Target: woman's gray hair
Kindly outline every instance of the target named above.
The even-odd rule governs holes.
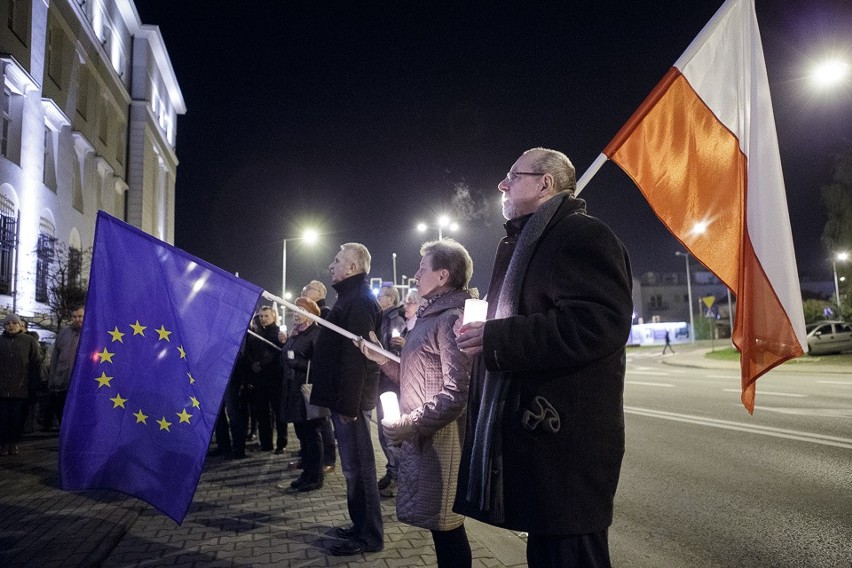
[[[551,174],[554,180],[555,192],[569,191],[572,197],[576,189],[576,171],[571,161],[564,153],[554,150],[537,146],[523,153],[536,152],[535,160],[533,166],[534,171]]]
[[[419,253],[424,257],[430,254],[431,260],[431,269],[436,270],[446,269],[449,273],[448,286],[454,289],[466,290],[473,273],[473,262],[467,250],[459,243],[449,238],[441,240],[427,242],[422,245]]]
[[[371,263],[371,255],[366,246],[362,244],[353,242],[343,244],[340,248],[344,251],[348,260],[356,265],[357,269],[366,273],[370,273]]]

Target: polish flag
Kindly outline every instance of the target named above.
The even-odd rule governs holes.
[[[756,378],[778,365],[807,351],[803,311],[770,93],[753,0],[728,0],[720,9],[605,149],[595,164],[601,164],[608,158],[618,164],[633,180],[663,223],[697,259],[720,278],[738,297],[733,342],[741,353],[742,403],[753,414]]]

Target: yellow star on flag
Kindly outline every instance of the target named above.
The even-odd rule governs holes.
[[[116,326],[113,330],[108,332],[112,337],[112,342],[118,341],[119,342],[123,343],[123,339],[122,339],[125,334],[119,331],[118,327]]]
[[[114,402],[114,408],[119,408],[117,407],[126,408],[124,404],[128,399],[125,399],[120,396],[120,394],[117,394],[115,398],[110,398],[110,400]]]
[[[186,359],[186,353],[182,345],[177,348],[180,354],[180,359]]]
[[[144,338],[144,330],[148,328],[147,327],[140,324],[138,320],[136,320],[136,323],[130,325],[134,332],[133,334],[134,336],[138,335],[142,335]]]
[[[193,383],[197,380],[196,379],[192,377],[191,373],[187,372],[187,374],[190,380],[190,384],[195,384]]]
[[[112,363],[112,356],[116,354],[114,353],[109,353],[105,346],[102,352],[100,352],[96,354],[100,359],[100,363],[107,362]]]
[[[185,423],[190,424],[190,420],[193,415],[186,412],[186,409],[184,409],[179,413],[177,413],[177,415],[180,419],[180,423]]]
[[[160,430],[163,430],[170,431],[169,427],[173,424],[169,422],[165,419],[164,415],[161,419],[156,421],[159,425],[160,426]]]
[[[200,408],[200,404],[199,400],[195,397],[192,397],[191,395],[190,399],[194,408]]]
[[[174,332],[168,331],[165,328],[162,324],[160,328],[155,330],[158,334],[159,336],[158,340],[162,340],[164,339],[169,342],[170,342],[169,335],[170,335]]]
[[[136,413],[133,414],[137,418],[136,423],[140,423],[140,422],[146,425],[147,425],[147,420],[148,416],[143,413],[141,409]]]
[[[99,383],[99,388],[104,386],[111,387],[110,381],[115,377],[106,376],[105,372],[102,372],[101,376],[94,379]]]

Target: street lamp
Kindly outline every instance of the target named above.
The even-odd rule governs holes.
[[[691,281],[689,261],[690,256],[688,252],[675,251],[676,256],[683,256],[685,260],[688,295],[690,326],[690,333],[691,343],[695,343],[695,334],[692,298]]]
[[[286,289],[287,259],[287,244],[288,240],[302,240],[309,245],[315,244],[319,238],[319,233],[313,229],[305,229],[300,237],[283,238],[282,257],[282,293],[281,297],[289,300],[288,294]]]
[[[836,297],[836,303],[838,310],[838,314],[840,311],[840,297],[838,275],[836,265],[837,261],[844,262],[848,260],[849,256],[849,252],[842,252],[836,254],[832,261],[834,280]]]
[[[831,88],[843,82],[849,74],[850,70],[849,64],[839,59],[830,59],[822,62],[814,67],[811,76],[812,81],[817,87],[824,88]]]
[[[443,233],[445,229],[451,232],[455,232],[458,231],[459,227],[458,223],[454,221],[446,215],[442,215],[437,218],[435,227],[438,231],[438,239],[443,240]],[[420,221],[416,227],[419,232],[425,232],[429,229],[429,225]]]

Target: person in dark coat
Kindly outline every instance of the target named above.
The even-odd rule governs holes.
[[[252,391],[253,406],[252,410],[258,421],[258,433],[261,451],[273,451],[273,419],[277,420],[280,403],[283,378],[279,350],[281,346],[278,335],[277,315],[271,306],[263,306],[258,312],[254,331],[264,339],[250,335],[246,339],[246,347],[244,355],[244,365],[247,369],[246,373],[248,384]],[[279,442],[286,446],[286,427],[283,432],[279,427],[278,436]]]
[[[507,235],[499,244],[488,294],[488,321],[463,325],[458,332],[458,347],[477,358],[469,396],[468,425],[454,510],[490,524],[529,533],[527,551],[528,566],[610,566],[607,532],[613,517],[613,505],[624,449],[623,389],[625,369],[625,345],[630,331],[632,312],[630,263],[625,247],[605,224],[586,213],[585,202],[572,196],[576,185],[573,165],[563,153],[537,147],[522,154],[500,184]]]
[[[22,320],[15,313],[10,313],[3,319],[3,332],[0,336],[0,455],[15,455],[19,452],[17,445],[23,433],[30,401],[35,399],[36,393],[41,377],[41,358],[40,347],[37,341],[23,330]]]
[[[311,380],[311,362],[320,327],[307,317],[295,312],[293,316],[294,324],[291,334],[282,348],[281,360],[285,376],[282,404],[286,406],[282,412],[288,422],[292,422],[301,446],[301,465],[303,470],[300,476],[290,484],[294,491],[307,492],[321,488],[324,482],[323,463],[323,449],[321,428],[327,417],[308,418],[304,397],[300,387]],[[321,315],[320,310],[316,303],[308,298],[300,297],[294,302],[297,306],[317,316]]]
[[[399,292],[393,285],[381,286],[377,298],[377,300],[382,311],[379,338],[382,347],[398,356],[402,350],[391,345],[392,340],[401,336],[405,326],[405,320],[403,316],[403,308],[399,304]],[[379,428],[379,442],[387,461],[384,476],[377,481],[381,497],[393,497],[396,491],[397,471],[397,447],[389,446],[383,429]],[[379,391],[379,396],[386,392],[394,392],[399,398],[399,381],[392,379],[380,368]],[[378,424],[384,418],[381,404],[377,403],[376,409]]]
[[[371,412],[376,403],[379,373],[377,364],[364,358],[356,345],[346,337],[323,326],[320,331],[316,346],[312,372],[313,389],[311,403],[331,409],[341,463],[347,487],[347,504],[353,526],[349,528],[338,528],[338,535],[346,539],[344,543],[332,546],[330,552],[334,555],[352,555],[381,550],[384,546],[383,524],[373,448],[370,432]],[[359,337],[369,337],[369,333],[378,331],[381,313],[367,281],[371,258],[368,249],[357,242],[342,245],[329,268],[333,285],[339,296],[326,320]]]

